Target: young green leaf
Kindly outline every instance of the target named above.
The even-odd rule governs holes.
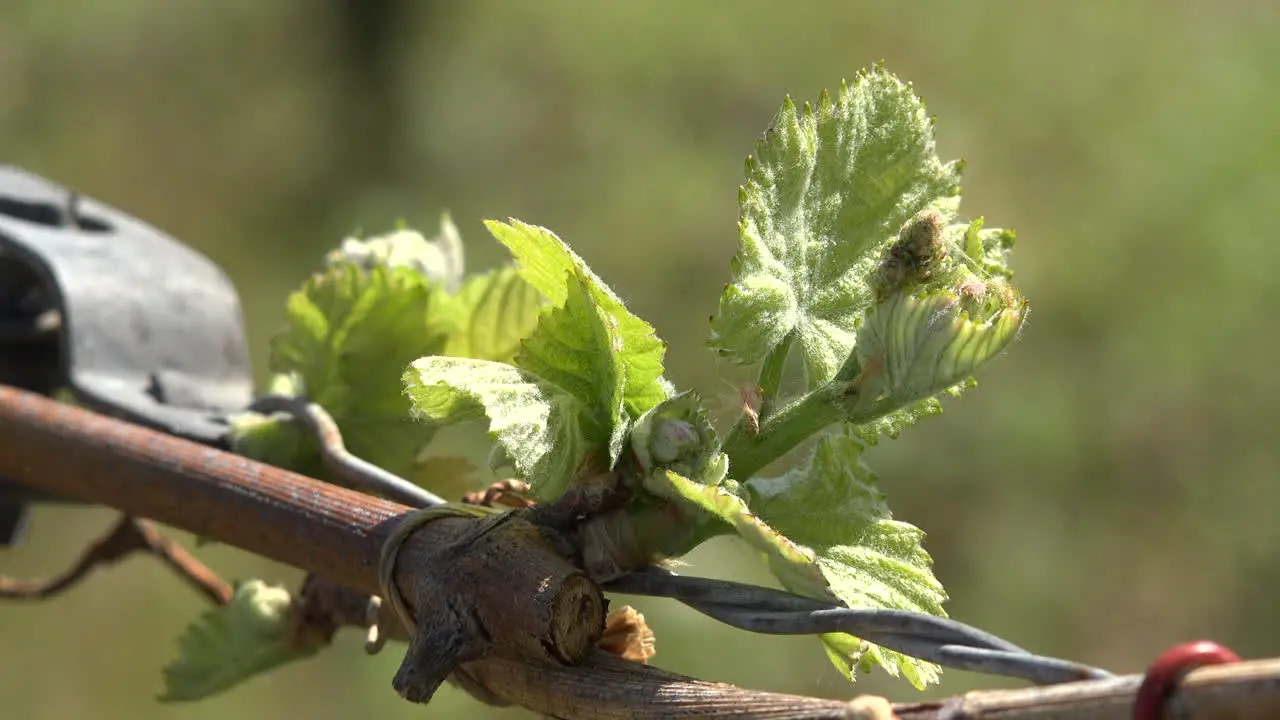
[[[862,445],[850,435],[838,434],[823,438],[806,465],[780,478],[755,478],[742,486],[731,480],[717,486],[696,482],[668,470],[645,478],[645,488],[659,497],[693,506],[729,524],[748,544],[763,554],[772,572],[788,590],[815,598],[841,601],[851,607],[897,608],[946,616],[941,604],[947,597],[930,569],[931,559],[919,544],[924,534],[909,524],[894,521],[875,485],[875,478],[860,460]],[[821,641],[839,669],[850,678],[856,669],[875,663],[894,676],[901,674],[919,689],[938,680],[939,667],[862,641],[845,634],[825,634]]]
[[[541,501],[554,500],[573,481],[592,453],[608,447],[609,429],[600,425],[594,408],[586,405],[571,392],[532,373],[503,363],[473,359],[432,356],[415,360],[403,374],[405,391],[412,402],[414,416],[444,425],[489,418],[489,435],[496,440],[502,456],[511,462],[521,477],[530,483],[533,494]]]
[[[321,647],[318,642],[310,642],[296,633],[292,615],[292,596],[283,588],[270,586],[257,579],[242,583],[236,590],[230,603],[205,612],[198,621],[188,627],[179,640],[179,658],[164,669],[165,690],[158,700],[165,702],[181,702],[198,700],[226,690],[252,677],[289,662],[311,656]]]
[[[582,277],[596,303],[612,318],[621,344],[618,353],[626,368],[624,394],[625,405],[631,417],[635,418],[667,397],[670,389],[662,380],[665,346],[649,324],[631,313],[609,287],[593,273],[583,260],[559,238],[547,229],[513,220],[510,224],[486,220],[486,228],[509,249],[516,261],[521,276],[555,306],[563,304],[567,297],[566,275],[576,273]]]
[[[876,485],[875,475],[861,462],[863,446],[852,434],[838,433],[822,437],[807,464],[777,478],[753,478],[746,483],[753,512],[783,536],[810,552],[825,581],[825,588],[849,606],[895,608],[946,616],[942,606],[947,597],[931,570],[932,560],[922,546],[923,532],[909,524],[894,520]],[[937,681],[941,669],[934,665],[867,643],[864,658],[848,654],[853,645],[845,637],[822,637],[843,673],[851,674],[860,662],[874,662],[893,675],[900,673],[918,689]],[[808,567],[787,567],[787,563],[774,561],[774,571],[784,585],[797,593],[824,597],[814,585]]]
[[[542,295],[519,276],[515,268],[506,267],[486,273],[467,277],[458,293],[445,297],[433,313],[450,324],[448,340],[442,354],[453,357],[466,357],[508,363],[512,361],[522,342],[534,330],[542,304]]]
[[[515,359],[515,365],[570,393],[591,413],[595,426],[607,428],[609,433],[608,450],[610,468],[619,457],[630,422],[625,410],[624,388],[628,371],[623,361],[623,344],[614,318],[601,307],[591,291],[590,280],[580,269],[574,268],[561,280],[568,286],[563,304],[550,307],[543,312],[532,335],[524,341]]]
[[[441,292],[426,276],[410,268],[375,265],[367,270],[354,263],[334,262],[326,271],[312,276],[287,302],[288,325],[273,341],[270,366],[274,373],[292,373],[297,376],[307,397],[325,408],[339,425],[348,451],[398,474],[407,471],[432,432],[409,420],[409,404],[397,379],[412,360],[441,351],[446,341],[445,329],[429,320],[432,307]]]
[[[826,583],[820,569],[816,564],[813,551],[797,544],[768,525],[752,512],[744,499],[737,494],[741,486],[732,481],[721,484],[708,484],[689,479],[671,470],[661,470],[648,476],[644,480],[644,488],[656,496],[684,505],[690,505],[728,524],[750,545],[764,555],[772,570],[790,590],[816,597],[833,600],[838,599],[826,590]]]
[[[960,163],[942,163],[936,154],[930,117],[909,86],[878,66],[844,85],[834,99],[824,91],[815,107],[797,108],[788,97],[772,127],[747,162],[747,181],[740,191],[739,249],[732,262],[734,277],[721,296],[719,312],[712,320],[712,345],[733,363],[759,363],[789,336],[793,337],[803,356],[809,390],[830,381],[853,349],[859,319],[875,298],[869,282],[880,255],[906,221],[929,206],[951,212],[958,206]]]

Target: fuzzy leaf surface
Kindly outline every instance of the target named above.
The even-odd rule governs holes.
[[[987,297],[976,298],[946,289],[923,294],[900,292],[873,307],[859,331],[857,353],[864,371],[860,379],[857,400],[850,408],[851,421],[857,424],[861,418],[882,418],[889,412],[899,413],[898,422],[907,422],[910,415],[930,407],[928,400],[949,389],[956,394],[978,369],[1001,353],[1019,333],[1028,311],[1024,302],[1011,287],[1001,284],[1000,290],[992,289],[995,283],[983,283],[980,291]]]
[[[533,373],[504,363],[475,359],[432,356],[415,360],[403,374],[403,383],[416,417],[447,425],[487,418],[490,436],[496,441],[503,462],[510,462],[520,476],[528,482],[538,500],[545,501],[557,498],[575,478],[591,452],[608,447],[608,429],[598,423],[594,410],[568,390]]]
[[[752,511],[769,527],[808,553],[823,582],[813,583],[812,567],[777,553],[770,557],[771,566],[782,584],[794,592],[820,598],[833,595],[851,607],[895,608],[944,616],[945,591],[932,573],[932,560],[922,546],[924,533],[916,527],[894,519],[876,485],[875,475],[862,463],[863,444],[848,432],[823,436],[805,464],[778,478],[753,478],[746,483]],[[846,635],[823,636],[824,643],[840,670],[850,677],[858,666],[873,663],[921,688],[938,681],[940,667],[869,643],[863,653],[860,643],[851,643]]]
[[[802,354],[809,390],[830,381],[853,349],[859,319],[875,298],[869,281],[882,253],[905,222],[927,207],[954,209],[959,201],[960,163],[940,161],[936,153],[931,120],[911,87],[878,66],[843,85],[835,97],[823,92],[816,105],[797,108],[789,97],[746,165],[747,182],[740,190],[739,248],[732,262],[733,279],[721,295],[719,313],[713,318],[711,343],[721,355],[739,364],[758,364],[790,334]]]
[[[635,418],[668,397],[669,389],[662,379],[665,345],[655,334],[652,326],[629,311],[615,293],[558,237],[547,229],[514,220],[509,223],[486,221],[486,226],[498,241],[507,247],[516,261],[521,277],[540,292],[552,306],[560,306],[566,301],[569,285],[565,281],[565,275],[578,275],[587,286],[593,299],[613,321],[620,346],[618,353],[625,368],[624,402],[631,419]]]
[[[609,467],[618,459],[630,424],[625,408],[625,388],[628,369],[624,361],[624,344],[615,319],[598,302],[589,277],[575,267],[563,279],[566,286],[564,304],[547,308],[540,317],[533,333],[522,345],[515,358],[515,365],[568,392],[587,409],[595,426],[608,429]]]
[[[239,585],[229,604],[206,611],[195,623],[188,627],[179,640],[179,657],[164,669],[164,691],[159,699],[163,702],[182,702],[199,700],[221,692],[283,664],[310,656],[319,649],[319,643],[308,643],[296,637],[292,613],[292,597],[284,588],[270,586],[259,580],[251,580]]]
[[[441,311],[451,326],[443,355],[507,362],[511,362],[519,349],[521,341],[530,335],[537,323],[543,297],[536,289],[521,278],[515,268],[504,267],[486,273],[467,277],[458,293],[445,297]]]
[[[424,275],[411,268],[374,265],[366,269],[352,262],[332,261],[328,269],[311,277],[287,302],[288,326],[272,342],[270,366],[274,373],[291,374],[300,379],[301,389],[311,401],[322,405],[339,425],[346,447],[356,455],[396,473],[407,473],[432,431],[410,420],[410,405],[398,380],[407,365],[415,359],[444,349],[447,330],[429,317],[440,290]]]

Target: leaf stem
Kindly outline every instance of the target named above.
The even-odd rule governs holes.
[[[762,420],[771,415],[777,400],[782,378],[795,335],[793,330],[767,355],[761,367],[756,386],[761,390],[761,406],[758,414]]]
[[[760,391],[761,401],[756,416],[761,421],[772,415],[777,399],[782,377],[793,341],[794,333],[788,333],[780,343],[766,356],[757,379],[757,387]],[[742,413],[735,422],[728,437],[724,443],[724,447],[740,445],[745,437],[749,437],[758,433],[758,428],[749,423],[746,413]]]
[[[829,383],[805,395],[795,402],[777,411],[762,421],[758,433],[752,435],[735,430],[726,441],[722,449],[730,458],[729,476],[744,483],[770,463],[779,458],[822,429],[847,417],[844,400],[850,388],[851,383]]]

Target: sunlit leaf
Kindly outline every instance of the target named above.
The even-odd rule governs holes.
[[[433,356],[415,360],[403,374],[403,382],[416,417],[444,425],[487,419],[491,435],[539,500],[555,499],[572,482],[592,450],[608,448],[608,429],[598,423],[595,412],[572,393],[530,372],[502,363],[482,360]]]
[[[712,345],[724,356],[739,364],[759,363],[789,335],[794,337],[803,359],[810,390],[832,380],[854,346],[859,319],[875,299],[870,280],[883,252],[906,221],[929,206],[953,211],[958,204],[960,164],[940,162],[935,150],[932,122],[911,87],[879,67],[842,86],[835,97],[823,92],[815,106],[796,107],[789,97],[746,166],[747,181],[740,191],[739,249],[733,260],[733,280],[725,289],[712,324]]]
[[[325,271],[312,276],[287,302],[288,327],[272,340],[270,369],[276,373],[291,373],[300,379],[302,391],[310,401],[320,404],[337,422],[349,452],[397,473],[406,472],[428,439],[432,429],[412,422],[409,416],[410,405],[398,380],[405,367],[416,358],[442,351],[446,340],[445,328],[430,321],[430,312],[441,291],[421,273],[407,267],[375,266],[365,269],[356,264],[335,262]]]
[[[447,342],[443,354],[455,357],[464,357],[505,362],[511,362],[524,339],[532,333],[543,305],[542,296],[535,288],[523,280],[514,268],[505,268],[467,277],[458,293],[444,298],[441,310],[451,325]]]
[[[159,699],[164,702],[179,702],[199,700],[221,692],[281,665],[313,655],[321,645],[295,633],[292,597],[288,591],[255,579],[242,583],[237,589],[230,603],[205,612],[198,621],[188,627],[179,640],[179,657],[164,669],[165,690]]]
[[[577,274],[588,287],[594,300],[613,321],[620,346],[617,352],[626,368],[624,393],[625,405],[631,417],[635,418],[668,396],[668,387],[662,381],[665,346],[656,336],[650,325],[630,312],[612,290],[590,270],[586,263],[559,238],[547,229],[513,220],[510,224],[487,220],[486,225],[492,234],[509,249],[516,261],[521,276],[552,304],[558,306],[564,303],[567,297],[566,275]]]
[[[822,437],[807,463],[778,478],[754,478],[746,482],[752,511],[772,528],[811,555],[825,582],[823,588],[815,585],[808,565],[799,565],[777,554],[770,563],[781,583],[795,592],[821,598],[831,593],[851,607],[895,608],[945,616],[942,604],[947,597],[931,570],[932,560],[921,544],[925,534],[914,526],[893,519],[871,471],[861,462],[863,445],[849,434],[838,433]],[[850,675],[860,662],[872,661],[894,675],[900,674],[918,688],[938,681],[939,667],[871,644],[865,644],[865,659],[861,654],[862,644],[837,637],[823,636],[832,655],[844,658],[838,667]]]

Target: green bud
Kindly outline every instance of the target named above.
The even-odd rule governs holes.
[[[691,449],[695,449],[699,442],[698,436],[692,425],[685,421],[677,419],[660,419],[655,424],[651,437],[649,445],[650,454],[654,462],[664,465],[676,461],[683,454]]]
[[[229,609],[234,613],[238,627],[248,632],[272,631],[287,619],[292,606],[292,594],[286,589],[279,586],[272,586],[259,579],[251,579],[238,586],[230,602]]]
[[[895,241],[886,248],[885,253],[872,278],[872,284],[878,299],[883,300],[895,292],[928,282],[941,270],[948,253],[943,215],[937,210],[931,209],[919,214],[904,226]]]
[[[647,474],[655,470],[671,469],[698,480],[703,477],[719,449],[719,441],[697,393],[687,392],[675,396],[655,406],[639,418],[630,432],[629,442],[643,474]]]
[[[860,330],[855,351],[864,372],[856,380],[850,411],[852,415],[863,415],[870,407],[879,416],[936,394],[971,377],[980,367],[1001,352],[1017,335],[1027,314],[1027,303],[1013,288],[997,280],[984,281],[968,278],[955,290],[939,290],[920,295],[900,292],[873,307]]]

